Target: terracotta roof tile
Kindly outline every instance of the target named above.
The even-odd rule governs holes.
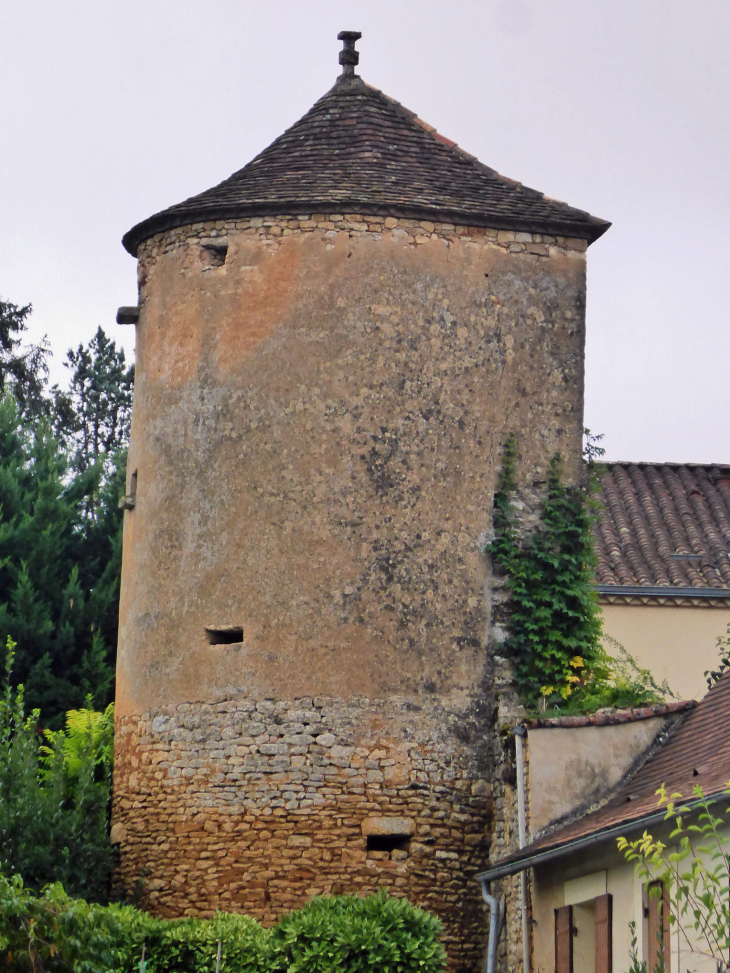
[[[602,480],[601,502],[604,510],[594,532],[598,559],[596,581],[603,592],[610,586],[630,586],[730,590],[730,466],[610,463]]]
[[[194,222],[243,216],[309,212],[335,212],[371,213],[564,235],[594,241],[610,224],[503,177],[477,160],[383,93],[366,85],[360,77],[342,77],[303,117],[248,164],[215,187],[142,221],[126,234],[122,243],[134,255],[140,242],[157,232]]]

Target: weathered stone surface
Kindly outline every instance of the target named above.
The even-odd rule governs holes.
[[[275,708],[285,734],[294,720],[317,719],[316,725],[330,728],[336,744],[323,749],[315,741],[302,748],[296,765],[280,771],[282,755],[262,752],[267,743],[255,742],[247,728],[256,715],[251,698],[239,697],[221,704],[193,702],[117,721],[113,833],[122,836],[121,881],[128,889],[146,875],[146,906],[163,915],[208,914],[220,908],[249,912],[266,923],[316,894],[365,893],[384,887],[437,913],[445,923],[447,945],[456,965],[478,966],[486,927],[479,889],[472,876],[487,865],[492,825],[492,802],[488,795],[473,794],[489,769],[489,750],[483,730],[487,713],[471,704],[463,711],[458,700],[429,700],[417,711],[408,700],[327,699],[315,712],[303,713],[302,700],[276,701]],[[175,737],[180,724],[195,722],[202,734],[218,736],[229,719],[250,739],[243,765],[237,755],[201,750],[201,742],[182,745]],[[396,785],[368,780],[330,754],[336,749],[364,762],[403,768],[404,779]],[[366,849],[367,834],[413,837],[408,848],[371,852]],[[202,885],[195,876],[206,874]]]
[[[138,473],[135,509],[126,514],[118,664],[114,824],[121,837],[121,880],[129,888],[147,874],[147,906],[164,915],[210,914],[219,908],[249,912],[267,923],[316,894],[391,890],[441,915],[453,969],[480,969],[487,925],[475,874],[486,867],[492,838],[507,848],[514,832],[508,746],[494,734],[495,680],[489,647],[506,626],[504,585],[491,577],[483,546],[491,535],[491,504],[503,436],[517,431],[521,456],[519,502],[534,520],[549,460],[559,449],[571,479],[580,473],[585,267],[583,248],[559,238],[369,215],[296,213],[290,216],[201,223],[158,234],[140,247],[137,371],[129,469]],[[375,819],[413,821],[408,848],[368,851],[364,822]],[[498,677],[497,722],[515,716],[507,665]],[[210,645],[204,629],[213,618],[223,631],[243,629],[244,642]]]

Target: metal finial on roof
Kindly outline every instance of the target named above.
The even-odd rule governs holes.
[[[343,41],[343,48],[339,53],[339,63],[343,65],[342,76],[353,76],[355,67],[359,62],[359,53],[355,49],[355,42],[362,37],[361,32],[353,31],[341,31],[338,35],[338,39]]]

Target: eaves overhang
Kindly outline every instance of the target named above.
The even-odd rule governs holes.
[[[648,814],[644,814],[596,832],[562,843],[531,851],[529,845],[516,855],[504,860],[493,867],[474,876],[481,883],[487,883],[501,878],[520,873],[526,869],[546,864],[630,834],[638,830],[664,822],[668,816],[665,808]],[[706,797],[682,803],[682,807],[691,811],[695,810],[704,802],[710,805],[717,803],[728,796],[726,791],[720,791]]]
[[[230,205],[219,205],[173,213],[162,212],[138,223],[123,236],[122,243],[127,252],[136,257],[141,243],[157,234],[193,224],[223,220],[228,221],[258,217],[296,217],[301,214],[338,212],[429,221],[500,230],[545,234],[585,240],[589,246],[605,233],[612,224],[608,221],[592,224],[559,221],[512,218],[503,215],[426,207],[400,206],[375,203],[354,198],[331,199],[295,200],[274,203],[266,202],[234,206]]]

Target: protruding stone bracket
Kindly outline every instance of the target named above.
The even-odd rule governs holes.
[[[362,37],[361,32],[353,31],[341,31],[338,35],[338,40],[343,40],[343,48],[339,53],[339,62],[343,67],[342,76],[353,76],[355,67],[359,62],[359,53],[355,49],[355,42]]]
[[[140,306],[122,306],[118,308],[116,316],[116,323],[120,325],[136,325],[138,322],[140,311]]]

